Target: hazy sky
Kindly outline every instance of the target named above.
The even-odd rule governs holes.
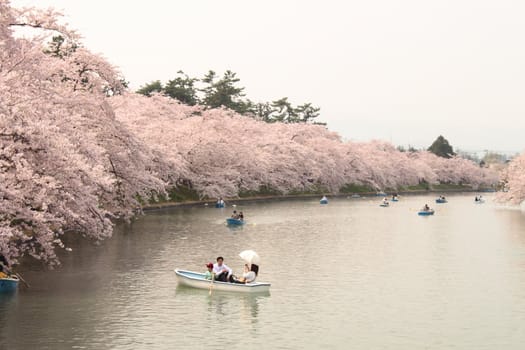
[[[237,72],[248,98],[257,101],[268,101],[287,96],[294,105],[309,102],[321,107],[321,120],[327,122],[329,128],[349,140],[383,139],[398,145],[428,147],[439,134],[445,136],[456,149],[469,150],[521,151],[525,149],[525,2],[517,0],[440,0],[430,1],[418,0],[276,1],[222,0],[150,1],[98,0],[83,1],[63,0],[12,0],[13,5],[51,6],[64,11],[67,21],[83,35],[85,47],[103,55],[119,68],[134,89],[153,80],[168,81],[181,69],[191,76],[202,77],[210,68],[221,74],[227,69]]]

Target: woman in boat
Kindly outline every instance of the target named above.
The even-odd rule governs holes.
[[[233,281],[236,283],[251,283],[255,281],[256,277],[256,273],[250,269],[249,265],[245,263],[244,267],[244,271],[242,277]]]
[[[423,211],[430,211],[430,206],[429,208],[428,204],[425,204],[423,208]]]
[[[11,273],[8,267],[9,265],[7,261],[3,255],[0,255],[0,278],[7,278]]]
[[[3,264],[0,263],[0,278],[7,278],[8,276],[7,271],[4,270]]]

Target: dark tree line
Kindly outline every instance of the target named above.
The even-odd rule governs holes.
[[[453,147],[450,145],[448,140],[441,135],[440,134],[427,150],[428,151],[440,157],[446,158],[450,158],[457,155],[453,150]],[[419,150],[411,146],[409,146],[407,150],[404,146],[398,146],[397,149],[401,152],[418,152]]]
[[[445,158],[450,158],[456,155],[453,150],[453,148],[449,143],[447,139],[446,139],[441,135],[438,136],[438,137],[427,150],[439,156]]]
[[[319,116],[320,108],[314,106],[310,103],[294,106],[290,103],[286,97],[270,102],[254,102],[244,97],[244,87],[239,86],[239,79],[234,72],[227,70],[221,77],[211,70],[201,79],[190,77],[182,71],[178,71],[177,77],[164,84],[158,80],[143,86],[136,92],[150,97],[152,93],[161,93],[178,100],[182,103],[189,105],[202,105],[209,109],[214,108],[225,107],[244,115],[248,115],[266,122],[303,123],[325,124],[314,121]]]

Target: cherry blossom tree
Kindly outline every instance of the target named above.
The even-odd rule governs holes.
[[[503,202],[508,202],[512,204],[522,204],[525,200],[525,153],[523,153],[513,159],[505,170],[501,173],[501,180],[505,191],[498,193],[498,199]]]
[[[162,159],[115,120],[113,111],[107,101],[108,92],[114,93],[122,90],[118,73],[101,57],[79,48],[61,57],[45,54],[48,36],[59,34],[69,41],[77,40],[76,34],[58,23],[57,14],[51,10],[13,9],[8,1],[0,0],[0,181],[0,252],[10,263],[16,263],[21,256],[28,254],[49,264],[57,264],[55,248],[64,246],[61,237],[66,232],[73,232],[97,239],[108,237],[112,231],[112,217],[130,218],[138,206],[137,196],[148,196],[165,190],[167,173],[161,172],[167,168]],[[30,28],[37,31],[29,36],[17,36],[14,28]]]
[[[60,23],[60,15],[52,10],[14,9],[7,0],[0,0],[0,253],[11,263],[18,263],[23,256],[29,255],[50,265],[58,264],[57,248],[64,248],[64,234],[71,233],[99,240],[112,235],[114,218],[130,219],[140,211],[144,200],[152,200],[183,184],[195,190],[201,198],[234,197],[243,192],[256,192],[266,188],[281,193],[319,191],[339,192],[344,185],[357,184],[376,189],[397,188],[421,183],[466,183],[476,186],[497,182],[496,175],[468,160],[459,158],[443,159],[427,152],[400,152],[391,144],[380,141],[360,143],[342,141],[339,135],[322,126],[303,123],[265,123],[226,109],[206,109],[201,106],[187,106],[160,94],[149,97],[127,92],[118,71],[99,55],[95,55],[82,46],[76,33]],[[519,161],[506,173],[510,189],[523,188],[517,178],[522,165]]]
[[[270,124],[248,118],[231,111],[223,109],[204,110],[198,107],[185,106],[159,95],[149,98],[133,94],[124,94],[110,99],[118,120],[127,126],[137,137],[161,154],[171,163],[180,167],[179,177],[187,178],[202,198],[212,198],[222,196],[236,196],[243,191],[257,191],[262,188],[270,188],[284,194],[293,191],[307,191],[323,189],[335,193],[346,184],[362,184],[375,189],[394,188],[418,184],[423,181],[429,183],[462,183],[476,186],[492,183],[495,177],[485,179],[482,175],[485,171],[472,162],[460,158],[442,159],[428,152],[407,153],[398,151],[393,145],[380,141],[361,143],[342,142],[338,135],[318,125],[274,123]]]

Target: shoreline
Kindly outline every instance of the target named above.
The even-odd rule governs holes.
[[[324,194],[302,194],[300,195],[278,195],[242,197],[225,198],[226,205],[230,204],[235,204],[240,202],[245,203],[253,202],[272,201],[298,200],[306,198],[321,198]],[[203,206],[214,206],[217,200],[201,200],[197,201],[193,201],[167,202],[144,205],[141,209],[145,212],[177,208],[181,208]],[[428,193],[450,193],[477,192],[486,193],[491,191],[485,189],[477,190],[465,188],[466,189],[441,189],[397,191],[396,193],[400,195],[416,195]],[[378,192],[363,192],[359,193],[349,193],[327,194],[328,197],[337,198],[341,198],[345,197],[352,198],[353,195],[358,195],[360,196],[355,198],[366,197],[382,197],[376,193]],[[392,196],[387,191],[387,196]]]

